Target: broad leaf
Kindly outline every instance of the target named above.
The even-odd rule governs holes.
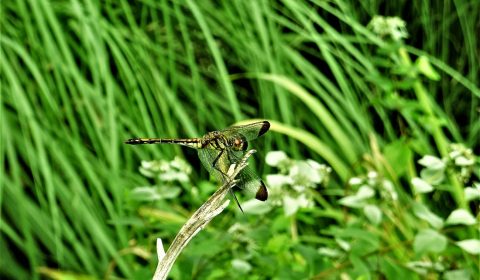
[[[480,254],[480,240],[476,239],[467,239],[469,240],[464,240],[457,242],[456,241],[456,245],[463,249],[465,251],[471,254],[478,255]]]
[[[372,224],[376,225],[380,224],[380,223],[382,219],[382,213],[380,209],[375,205],[366,205],[363,210],[365,215]]]
[[[455,209],[449,216],[446,221],[447,224],[452,225],[459,224],[468,225],[472,225],[476,223],[476,220],[471,213],[464,209]]]
[[[428,193],[433,191],[434,189],[431,184],[430,184],[424,180],[423,180],[420,178],[416,177],[411,180],[411,183],[414,188],[415,193]]]
[[[398,140],[387,145],[384,149],[384,153],[385,157],[392,168],[396,172],[396,176],[401,176],[406,173],[407,169],[409,165],[412,160],[412,152],[407,144],[406,145],[404,139]]]
[[[437,229],[439,229],[443,227],[443,219],[442,219],[429,210],[426,206],[420,203],[414,203],[413,206],[413,211],[415,215],[416,216],[421,219],[428,222],[431,226]]]
[[[447,238],[436,231],[429,229],[424,229],[419,232],[415,237],[414,242],[414,251],[417,253],[424,253],[428,252],[439,253],[445,250],[447,243]]]

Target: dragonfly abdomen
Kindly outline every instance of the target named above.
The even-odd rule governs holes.
[[[185,146],[197,149],[199,149],[203,147],[202,140],[201,138],[181,139],[158,138],[157,138],[135,138],[125,141],[126,144],[136,145],[143,144],[176,144]]]

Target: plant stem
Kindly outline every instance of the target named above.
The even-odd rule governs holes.
[[[427,92],[420,79],[416,79],[413,85],[413,88],[418,100],[427,116],[430,123],[433,138],[435,142],[440,155],[444,158],[448,157],[448,142],[446,137],[442,131],[440,122],[434,113],[430,99]],[[467,209],[467,205],[465,200],[462,186],[453,174],[447,172],[447,176],[451,186],[451,192],[458,206],[461,208]],[[412,62],[405,47],[399,48],[399,53],[402,63],[408,67],[412,67]],[[414,78],[418,78],[416,72],[412,71]]]

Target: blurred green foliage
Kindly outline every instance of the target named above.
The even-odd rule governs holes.
[[[169,244],[183,223],[216,188],[192,151],[176,147],[144,146],[133,148],[122,143],[131,137],[192,137],[248,119],[266,119],[272,123],[271,132],[252,144],[258,151],[254,165],[259,174],[269,174],[278,195],[264,210],[255,205],[244,216],[232,205],[195,238],[178,259],[170,275],[174,279],[301,279],[305,278],[350,279],[479,279],[479,157],[479,58],[478,26],[480,5],[478,1],[411,2],[359,1],[107,1],[22,0],[1,2],[1,85],[0,276],[15,279],[150,279],[156,266],[156,237]],[[165,175],[145,172],[145,162],[173,166],[174,180],[165,180]],[[316,167],[318,161],[325,165],[322,180],[294,181],[295,176]],[[264,166],[266,151],[284,151],[289,164]],[[183,158],[188,164],[178,164]]]

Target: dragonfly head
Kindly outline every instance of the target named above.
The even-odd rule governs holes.
[[[235,137],[233,140],[232,146],[234,150],[239,151],[245,151],[248,147],[248,143],[244,137]]]

